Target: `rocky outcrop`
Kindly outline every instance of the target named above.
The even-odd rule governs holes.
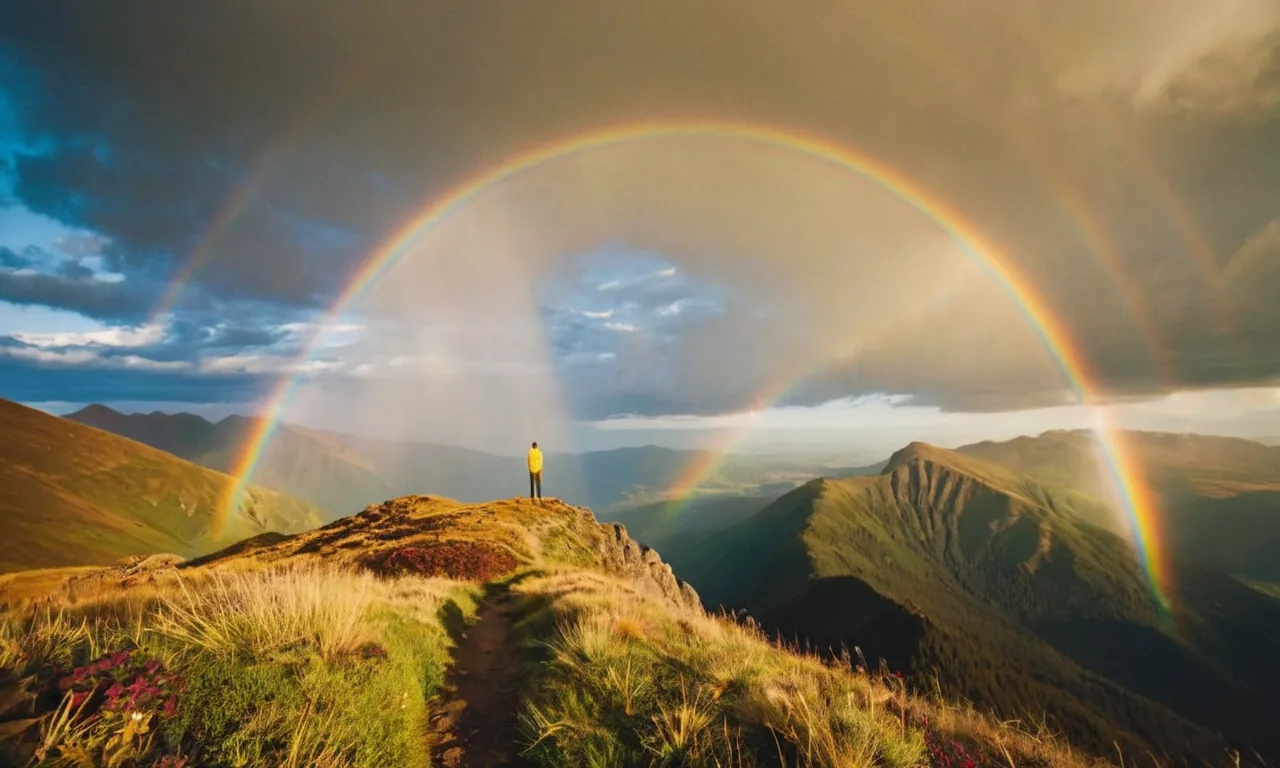
[[[701,610],[702,603],[697,593],[689,584],[677,578],[668,564],[664,563],[656,550],[632,540],[622,524],[600,524],[606,533],[600,540],[598,554],[601,566],[608,572],[632,580],[640,589],[649,589],[683,608],[694,610]]]

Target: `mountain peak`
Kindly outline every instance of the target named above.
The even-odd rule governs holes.
[[[123,417],[124,414],[109,407],[98,403],[94,403],[72,413],[66,417],[74,420],[98,418],[114,418]]]
[[[955,453],[921,441],[913,441],[906,446],[893,453],[886,464],[883,473],[887,475],[902,466],[918,462],[952,464]]]

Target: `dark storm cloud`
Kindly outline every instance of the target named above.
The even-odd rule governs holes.
[[[1111,395],[1264,381],[1280,374],[1280,327],[1270,278],[1207,278],[1280,216],[1280,38],[1266,0],[1204,0],[1174,6],[1152,0],[995,1],[860,6],[823,1],[786,9],[769,2],[598,2],[481,5],[426,2],[309,5],[305,13],[294,2],[0,2],[0,87],[14,95],[25,146],[13,163],[14,195],[28,208],[111,239],[105,258],[128,279],[106,284],[77,275],[0,275],[0,299],[67,308],[104,319],[139,318],[141,286],[174,273],[193,252],[208,252],[190,301],[208,300],[213,313],[234,295],[302,307],[326,304],[363,253],[453,179],[539,141],[615,121],[677,115],[789,123],[871,153],[952,203],[1010,254],[1044,295]],[[926,325],[898,330],[916,346],[885,345],[862,355],[856,369],[830,371],[788,396],[796,403],[896,387],[951,408],[1053,402],[1062,395],[1039,368],[988,349],[995,337],[959,328],[963,314],[930,315]],[[790,329],[772,328],[767,335],[734,315],[664,359],[621,360],[613,378],[596,379],[592,412],[717,412],[743,406],[759,386],[772,346],[791,344]],[[567,330],[553,341],[561,354],[611,352],[604,321],[558,318]],[[678,289],[640,286],[628,300],[649,316],[685,297]],[[820,271],[798,267],[777,292],[828,298]],[[644,394],[662,367],[718,369],[683,374],[673,392]],[[650,318],[649,328],[685,334],[693,326],[681,311]],[[910,361],[894,357],[894,349],[919,349],[921,334],[940,339]],[[799,214],[790,259],[811,249]],[[1236,11],[1241,28],[1199,33]],[[796,326],[795,333],[846,333],[845,327]],[[228,207],[241,209],[209,245]],[[714,268],[736,275],[740,264],[728,256]],[[708,180],[706,195],[734,197]]]
[[[268,391],[274,379],[270,377],[249,375],[208,376],[184,373],[152,372],[113,368],[90,368],[67,366],[49,366],[0,354],[0,397],[23,402],[95,402],[107,400],[165,401],[199,403],[235,403],[250,402],[260,398]]]
[[[35,259],[29,254],[20,254],[12,249],[7,247],[0,246],[0,268],[15,270],[26,268],[31,266],[35,263]]]
[[[79,270],[76,276],[69,276],[64,274],[52,275],[30,272],[0,271],[0,300],[21,304],[29,304],[72,311],[93,318],[112,322],[139,321],[146,316],[153,301],[154,292],[142,290],[134,284],[127,282],[111,282],[95,279]]]

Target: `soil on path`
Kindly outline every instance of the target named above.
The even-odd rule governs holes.
[[[516,720],[519,701],[517,678],[520,666],[517,644],[512,631],[514,600],[510,592],[503,592],[481,606],[476,622],[461,633],[453,652],[454,662],[446,678],[445,689],[432,717],[429,738],[433,766],[448,768],[496,768],[500,766],[526,766],[531,764],[519,755],[521,744]]]

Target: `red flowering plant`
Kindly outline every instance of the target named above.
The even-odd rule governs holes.
[[[408,546],[395,549],[374,558],[369,564],[376,572],[390,576],[414,575],[442,577],[478,581],[486,581],[514,570],[518,564],[515,557],[503,548],[484,542],[442,540],[429,543],[425,546]]]
[[[58,678],[58,690],[72,695],[71,707],[78,710],[83,705],[87,711],[98,710],[104,713],[142,715],[158,714],[165,717],[176,715],[180,696],[186,687],[181,676],[167,671],[159,659],[145,657],[134,651],[125,650],[109,653]]]
[[[358,657],[363,660],[372,661],[381,661],[386,659],[388,655],[384,647],[379,644],[372,642],[366,642],[359,647],[356,652]]]
[[[921,716],[921,722],[927,751],[929,755],[931,768],[976,768],[987,763],[972,755],[963,744],[957,741],[948,741],[941,736],[935,728],[931,726],[927,716]]]

